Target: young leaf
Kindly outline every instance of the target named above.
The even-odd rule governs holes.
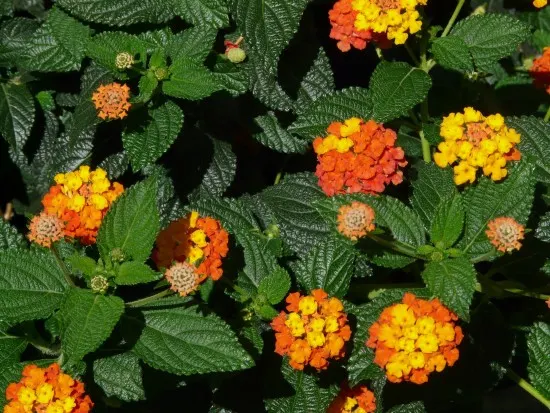
[[[67,286],[63,273],[55,259],[51,253],[10,249],[0,254],[0,319],[16,322],[47,318],[53,311],[59,307],[63,299]]]
[[[153,270],[147,265],[140,262],[132,261],[125,262],[120,265],[115,281],[119,285],[134,285],[143,283],[147,283],[159,280],[162,276],[161,274]]]
[[[157,184],[155,180],[151,178],[127,189],[124,194],[115,201],[104,218],[98,233],[98,247],[104,260],[108,260],[110,251],[116,248],[120,248],[126,254],[134,260],[144,262],[149,256],[159,229],[159,219],[156,201]]]
[[[445,249],[452,247],[460,236],[463,230],[465,215],[464,208],[461,196],[456,194],[451,198],[447,198],[442,200],[436,209],[434,219],[432,223],[430,234],[432,243],[440,248]]]
[[[105,393],[107,397],[116,397],[121,400],[128,402],[143,400],[145,399],[145,391],[143,386],[142,373],[142,369],[138,357],[131,352],[127,352],[113,356],[94,360],[93,367],[94,381]]]
[[[438,38],[433,42],[431,50],[434,55],[435,60],[442,66],[446,68],[456,70],[463,73],[474,72],[474,67],[473,60],[467,45],[462,38],[451,36],[446,36],[448,37]]]
[[[317,57],[309,71],[302,81],[298,93],[298,97],[296,105],[296,109],[299,113],[308,108],[311,104],[319,99],[332,94],[335,88],[334,78],[329,60],[325,51],[321,48]]]
[[[262,279],[258,287],[258,293],[266,296],[269,302],[273,305],[277,304],[285,298],[291,286],[291,280],[287,271],[280,267],[279,267],[269,276]]]
[[[70,265],[73,270],[77,270],[81,272],[85,275],[89,277],[93,276],[95,274],[97,265],[96,261],[91,258],[77,253],[70,256],[67,260],[68,264]]]
[[[138,131],[126,131],[122,136],[124,148],[130,159],[134,171],[137,171],[154,162],[164,153],[165,153],[176,139],[180,131],[183,124],[183,114],[178,105],[171,101],[168,101],[161,106],[148,112],[151,118],[145,129]]]
[[[268,112],[267,115],[258,117],[254,120],[256,124],[262,128],[264,132],[254,135],[255,139],[265,146],[276,151],[284,153],[304,153],[309,143],[294,136],[286,130],[280,125],[278,120],[273,112]]]
[[[170,96],[191,100],[199,100],[209,96],[222,89],[216,78],[211,71],[204,66],[184,57],[175,61],[170,68],[171,74],[169,81],[163,82],[163,92]]]
[[[427,264],[422,276],[432,294],[438,298],[461,318],[467,321],[469,320],[469,311],[476,285],[476,272],[473,266],[467,258],[457,258],[455,259],[448,259],[438,262],[431,262]]]
[[[185,20],[194,25],[201,26],[207,26],[211,25],[217,28],[229,25],[228,9],[225,0],[172,0],[174,13],[180,16]]]
[[[370,83],[374,104],[373,115],[378,122],[386,122],[399,117],[407,113],[407,111],[423,101],[427,95],[431,87],[432,83],[430,76],[422,70],[414,68],[406,63],[400,62],[393,63],[383,62],[378,65],[371,78]]]
[[[353,272],[354,258],[355,260],[354,252],[349,244],[338,238],[330,237],[311,249],[307,256],[297,264],[295,269],[297,280],[305,289],[309,291],[320,288],[332,296],[337,296],[342,297],[347,293]]]
[[[245,264],[242,274],[239,275],[239,286],[245,289],[252,294],[259,288],[263,280],[282,270],[277,263],[277,258],[270,249],[266,240],[250,231],[240,231],[236,233],[237,242],[242,245],[244,254]]]
[[[24,351],[27,346],[27,341],[23,338],[14,336],[0,331],[0,366],[18,361],[22,352]]]
[[[126,316],[131,320],[132,326],[141,329],[141,334],[132,350],[145,362],[155,368],[175,374],[185,375],[235,371],[245,369],[253,366],[254,362],[239,344],[235,335],[228,325],[215,315],[203,315],[197,307],[181,308],[164,308],[160,307],[145,311],[135,316]]]
[[[124,302],[121,298],[114,296],[105,296],[96,294],[89,290],[73,288],[69,293],[61,309],[60,315],[62,322],[61,340],[63,352],[71,362],[78,362],[87,354],[97,349],[111,334],[124,310]]]
[[[0,133],[15,151],[21,151],[27,140],[31,131],[35,116],[35,111],[34,100],[26,85],[17,85],[3,82],[0,86]]]
[[[543,322],[537,322],[531,328],[527,340],[527,345],[529,356],[529,362],[528,367],[529,377],[534,387],[546,398],[550,400],[550,389],[548,385],[550,382],[550,360],[548,356],[550,353],[550,325]]]
[[[16,228],[12,226],[9,222],[2,219],[0,219],[0,250],[17,249],[24,249],[28,246],[23,235],[18,232]]]

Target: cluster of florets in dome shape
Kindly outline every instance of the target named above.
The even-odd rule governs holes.
[[[386,128],[372,120],[366,122],[358,118],[351,118],[343,122],[334,122],[327,129],[328,135],[324,137],[317,137],[312,144],[318,157],[318,164],[315,175],[319,178],[319,185],[329,197],[338,194],[355,193],[376,194],[384,191],[387,185],[391,183],[397,185],[403,181],[403,172],[399,169],[407,165],[403,150],[395,145],[397,135],[393,130]]]
[[[198,212],[193,211],[185,217],[173,222],[158,235],[152,257],[159,269],[166,269],[165,276],[170,283],[172,289],[184,297],[197,289],[199,285],[209,277],[216,281],[223,275],[222,260],[227,254],[229,237],[227,232],[221,225],[219,221],[209,217],[200,217]]]
[[[508,217],[499,217],[490,221],[487,226],[486,235],[493,246],[499,251],[505,253],[510,253],[521,248],[521,242],[524,238],[524,233],[525,229],[523,225],[519,224],[514,218]]]
[[[440,130],[440,135],[445,140],[438,145],[438,152],[434,154],[434,161],[441,168],[456,164],[454,168],[454,180],[457,185],[476,182],[477,176],[477,171],[482,170],[483,174],[495,181],[501,180],[508,175],[507,162],[521,160],[521,155],[516,146],[520,141],[521,137],[515,130],[506,126],[502,115],[497,114],[484,117],[482,113],[468,106],[463,113],[452,113],[443,119]]]
[[[345,356],[345,343],[350,340],[351,332],[342,302],[336,297],[330,297],[321,289],[312,290],[311,295],[303,296],[297,292],[288,295],[286,299],[286,312],[282,312],[272,321],[271,326],[275,332],[276,342],[275,353],[289,357],[289,363],[294,369],[301,370],[308,365],[318,370],[323,370],[327,368],[330,360],[337,360]]]
[[[87,245],[95,243],[98,230],[105,215],[110,206],[124,191],[123,186],[117,182],[111,183],[103,169],[99,168],[92,170],[87,166],[81,166],[77,171],[57,174],[54,179],[56,183],[43,198],[44,212],[31,221],[29,239],[49,248],[51,243],[59,239],[59,230],[61,225],[63,229],[63,236],[80,240],[83,244]]]
[[[54,363],[44,369],[31,364],[23,368],[21,381],[9,384],[6,391],[6,398],[8,403],[4,408],[4,413],[87,413],[91,411],[93,404],[89,396],[85,395],[84,385],[61,371],[58,364]]]
[[[366,345],[375,350],[375,357],[374,362],[384,369],[388,380],[395,383],[408,381],[418,384],[427,383],[429,375],[436,371],[441,372],[448,366],[453,366],[460,356],[457,347],[464,337],[461,328],[455,324],[459,317],[440,303],[439,299],[426,300],[416,298],[415,294],[405,293],[402,303],[395,304],[383,310],[379,319],[369,329],[369,337]]]
[[[342,386],[339,394],[332,402],[328,408],[326,413],[372,413],[376,411],[376,400],[373,392],[363,385],[359,385],[351,388],[346,384]]]
[[[339,208],[337,219],[338,225],[338,231],[344,236],[354,241],[367,235],[367,234],[375,229],[374,221],[375,217],[375,212],[369,205],[355,201],[348,205],[344,205]]]
[[[92,96],[92,100],[100,118],[105,120],[122,119],[126,117],[131,106],[129,101],[130,97],[130,88],[125,84],[114,83],[99,86]]]
[[[545,7],[548,3],[548,0],[533,0],[533,5],[537,8],[541,8]]]
[[[532,66],[529,70],[529,72],[534,81],[535,86],[539,88],[544,89],[550,95],[550,46],[543,49],[543,54],[536,59],[534,61]]]

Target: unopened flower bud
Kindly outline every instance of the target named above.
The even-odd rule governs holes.
[[[109,285],[108,279],[100,275],[95,275],[91,280],[90,285],[93,292],[100,294],[105,294],[108,289]]]
[[[111,260],[114,262],[116,262],[120,263],[125,261],[126,257],[123,250],[120,248],[114,248],[110,253]]]
[[[246,53],[243,49],[236,47],[238,48],[233,48],[229,49],[226,53],[226,55],[229,61],[233,63],[239,63],[243,62],[246,58]]]
[[[122,70],[131,68],[134,63],[135,63],[134,58],[130,53],[126,52],[122,52],[117,55],[115,60],[115,64],[117,68]]]
[[[153,72],[157,80],[161,81],[167,78],[169,74],[169,73],[167,69],[167,68],[161,67],[154,69],[154,71]]]

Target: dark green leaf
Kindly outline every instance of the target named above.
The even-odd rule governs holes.
[[[4,332],[0,332],[0,366],[18,361],[22,352],[24,351],[28,344],[26,340],[20,337],[13,336]]]
[[[186,58],[182,58],[175,61],[170,68],[171,74],[169,81],[163,82],[163,92],[168,95],[189,100],[199,100],[209,96],[214,93],[222,89],[213,73],[204,66]]]
[[[273,112],[268,112],[267,116],[260,116],[255,119],[255,123],[263,129],[263,133],[255,134],[253,137],[265,146],[276,151],[284,153],[303,153],[308,146],[308,142],[294,136],[286,130],[280,125],[278,120]]]
[[[191,205],[193,208],[203,215],[213,217],[220,220],[224,228],[231,232],[246,231],[257,227],[257,224],[253,215],[240,200],[228,198],[211,198],[209,199],[203,199]]]
[[[134,354],[130,352],[126,352],[118,355],[95,360],[93,366],[94,380],[97,385],[100,386],[108,397],[114,397],[127,402],[145,400],[145,394],[142,377],[142,369],[139,362],[139,358]]]
[[[446,68],[456,70],[462,72],[470,72],[474,71],[473,60],[467,45],[461,37],[447,36],[449,37],[439,38],[434,41],[431,49],[435,59],[440,65]]]
[[[269,276],[262,279],[258,287],[258,293],[266,296],[269,302],[273,305],[277,304],[285,298],[291,286],[291,280],[287,271],[280,267],[279,267]]]
[[[451,248],[461,235],[463,229],[465,216],[464,208],[461,196],[455,193],[454,197],[443,199],[436,209],[430,232],[432,243],[440,248],[444,249]]]
[[[195,25],[204,26],[211,25],[215,27],[223,27],[229,24],[228,10],[225,0],[172,0],[174,12],[185,20]]]
[[[118,270],[115,280],[116,284],[121,285],[134,285],[143,283],[147,283],[159,280],[162,276],[161,274],[153,270],[147,265],[140,262],[131,261],[122,263]]]
[[[334,93],[335,85],[331,66],[329,60],[325,51],[321,48],[317,57],[312,66],[301,83],[301,86],[298,92],[298,97],[296,107],[296,109],[299,113],[308,108],[311,104],[319,99]]]
[[[528,367],[529,377],[533,385],[545,398],[550,399],[550,388],[548,384],[550,383],[550,360],[548,356],[550,353],[550,325],[542,322],[537,322],[530,330],[527,341],[529,357],[529,362]]]
[[[35,109],[33,97],[25,85],[18,85],[6,83],[0,84],[0,133],[4,137],[14,150],[22,150],[30,134],[35,116]]]
[[[28,246],[22,234],[19,233],[16,228],[12,226],[9,222],[2,219],[0,219],[0,250],[17,249],[24,249]]]

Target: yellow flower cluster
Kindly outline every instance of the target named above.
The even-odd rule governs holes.
[[[546,6],[548,2],[547,0],[534,0],[533,3],[534,6],[538,8],[542,8]]]
[[[352,9],[358,13],[355,22],[355,28],[358,30],[371,30],[375,33],[385,33],[389,40],[393,40],[395,44],[404,44],[410,34],[414,34],[421,30],[422,24],[419,13],[416,8],[418,6],[425,6],[428,0],[352,0]]]
[[[515,130],[505,126],[503,116],[496,114],[485,117],[478,111],[468,106],[463,113],[452,113],[443,119],[439,135],[445,140],[438,145],[438,152],[434,154],[434,162],[442,168],[458,163],[454,168],[454,180],[457,185],[461,185],[467,182],[474,183],[478,169],[482,169],[484,174],[496,182],[507,176],[506,163],[511,160],[518,160],[522,157],[515,146],[520,142],[520,136]]]

